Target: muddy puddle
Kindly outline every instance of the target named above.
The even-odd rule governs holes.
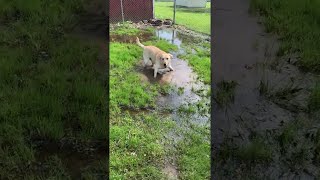
[[[182,121],[183,124],[183,119],[179,110],[180,107],[195,103],[204,98],[199,96],[195,92],[195,90],[202,89],[208,89],[208,87],[198,80],[196,75],[186,61],[178,58],[178,55],[186,52],[181,45],[186,41],[190,39],[190,37],[181,36],[177,30],[166,28],[164,29],[158,29],[155,31],[155,35],[158,39],[162,39],[166,40],[170,43],[175,45],[179,48],[177,52],[169,52],[174,56],[172,60],[172,65],[175,71],[168,72],[162,75],[158,74],[156,78],[153,77],[153,69],[148,68],[144,69],[142,65],[142,61],[137,69],[141,76],[141,79],[150,83],[158,83],[163,85],[168,84],[173,85],[177,89],[171,92],[167,95],[159,97],[157,103],[161,110],[165,108],[173,110],[171,114],[173,119],[178,122]],[[193,115],[188,117],[188,119],[195,123],[201,124],[206,123],[208,119],[208,115],[201,115],[196,113]],[[208,101],[207,103],[208,107],[210,105]]]
[[[61,159],[62,163],[68,172],[72,179],[80,179],[84,169],[91,165],[100,161],[107,157],[107,149],[106,145],[104,146],[98,146],[98,144],[104,144],[102,143],[92,144],[85,147],[80,147],[73,143],[67,142],[53,142],[43,141],[38,144],[36,149],[37,151],[36,155],[37,159],[38,169],[36,170],[40,170],[46,171],[46,167],[49,159],[55,156]]]
[[[247,11],[249,5],[245,2],[241,3],[239,2],[229,11],[215,11],[215,35],[216,33],[213,62],[213,81],[215,92],[219,91],[217,84],[222,81],[230,82],[233,81],[237,83],[234,93],[234,101],[229,103],[228,107],[220,108],[217,103],[213,103],[215,116],[212,118],[215,124],[213,133],[216,138],[214,144],[219,146],[226,134],[232,135],[234,139],[245,140],[254,131],[276,130],[280,128],[281,124],[292,121],[297,115],[297,112],[291,111],[299,106],[304,106],[301,100],[306,98],[301,96],[296,99],[296,96],[285,99],[287,97],[278,97],[287,90],[295,88],[299,89],[307,87],[301,82],[305,82],[310,86],[310,76],[300,72],[299,69],[282,59],[291,57],[284,57],[281,59],[276,55],[279,48],[279,43],[276,37],[270,34],[265,33],[263,27],[257,23],[259,18],[250,16]],[[228,3],[220,3],[217,8],[224,8]],[[267,96],[273,96],[272,100],[262,93],[267,93]],[[279,104],[292,106],[291,108],[285,107]],[[229,19],[232,17],[236,18],[233,20]]]
[[[111,42],[115,42],[132,43],[136,43],[136,37],[138,36],[140,40],[140,41],[144,41],[149,40],[152,38],[153,34],[152,32],[147,32],[143,33],[138,33],[138,35],[130,36],[132,35],[123,35],[111,34],[110,36],[110,40]]]
[[[229,82],[233,81],[237,83],[233,93],[233,102],[229,102],[227,107],[220,107],[216,100],[213,104],[214,117],[212,117],[213,125],[213,150],[216,157],[224,150],[219,148],[225,141],[230,140],[233,148],[245,145],[251,141],[250,137],[257,133],[267,133],[262,137],[269,139],[271,135],[281,131],[285,125],[289,124],[296,120],[299,116],[306,117],[307,104],[310,87],[312,87],[315,79],[312,75],[300,71],[294,64],[297,58],[293,55],[282,57],[277,56],[280,41],[273,35],[265,33],[262,25],[259,25],[259,19],[248,14],[249,1],[233,2],[228,0],[217,2],[216,6],[213,12],[215,37],[213,52],[213,82],[214,86],[213,93],[216,99],[220,95],[216,92],[222,91],[218,86],[221,81]],[[253,172],[263,172],[258,177],[267,177],[273,179],[281,179],[283,174],[287,174],[298,179],[305,179],[296,171],[286,172],[287,164],[293,159],[288,159],[283,162],[274,157],[285,155],[277,152],[273,156],[273,161],[270,166],[258,166],[252,165],[249,174],[256,174]],[[217,179],[231,178],[225,172],[230,170],[235,164],[239,168],[242,164],[229,161],[227,158],[216,164],[215,171],[221,176]],[[269,144],[274,152],[277,147],[277,143],[273,141]],[[239,175],[241,173],[245,174],[247,170],[239,171]],[[219,11],[222,9],[228,9],[228,11]],[[232,176],[234,172],[230,172]]]

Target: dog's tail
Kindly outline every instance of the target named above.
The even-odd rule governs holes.
[[[136,43],[141,47],[144,48],[145,46],[144,45],[140,43],[138,36],[136,39]]]

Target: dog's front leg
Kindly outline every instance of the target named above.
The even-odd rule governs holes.
[[[163,74],[169,71],[169,69],[167,68],[163,68],[165,69],[158,69],[158,73],[160,74]]]
[[[171,64],[167,67],[172,71],[174,71],[173,66],[172,68]]]
[[[154,78],[156,78],[158,72],[158,68],[154,66]]]

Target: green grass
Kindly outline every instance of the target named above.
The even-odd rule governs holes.
[[[218,83],[217,86],[216,95],[215,93],[214,98],[217,104],[221,107],[226,107],[228,104],[233,102],[234,101],[234,97],[235,89],[237,85],[238,84],[234,81],[222,81]]]
[[[199,77],[205,84],[210,84],[211,82],[211,59],[210,48],[209,43],[202,43],[201,45],[197,43],[197,44],[185,47],[186,49],[186,54],[182,55],[179,56],[179,58],[186,60],[187,60],[193,69]],[[192,53],[192,49],[195,50],[195,53]]]
[[[320,0],[311,0],[307,1],[291,0],[276,1],[268,0],[251,0],[250,10],[253,12],[259,12],[264,18],[264,22],[267,32],[273,32],[279,35],[281,39],[281,46],[278,54],[281,55],[293,53],[298,53],[301,57],[298,62],[298,65],[304,69],[316,72],[320,72],[320,49],[319,51],[320,43],[320,9],[319,11],[320,4]]]
[[[141,30],[134,27],[135,26],[129,23],[126,22],[117,27],[113,30],[110,30],[110,34],[113,35],[118,35],[123,36],[121,35],[132,36],[136,36],[142,33],[151,33],[153,32],[153,28],[147,28],[142,31]]]
[[[183,139],[179,141],[178,146],[178,151],[179,157],[178,162],[180,170],[180,174],[179,179],[210,179],[210,140],[206,137],[210,137],[209,135],[210,131],[204,127],[198,126],[194,126],[192,131],[185,132]]]
[[[141,82],[139,75],[135,72],[134,68],[138,63],[143,50],[135,44],[111,43],[110,48],[110,68],[118,70],[116,71],[110,71],[110,87],[115,87],[110,89],[110,104],[116,104],[121,107],[134,108],[149,108],[155,106],[155,98],[158,94],[159,90],[165,92],[167,87],[158,85],[150,86],[150,84]],[[162,48],[167,51],[177,48],[175,46],[168,44],[166,41],[162,40],[154,43],[156,46]],[[148,44],[152,42],[147,42],[144,44]],[[123,50],[126,49],[126,51]]]
[[[164,147],[160,142],[164,136],[162,136],[170,127],[170,121],[158,115],[153,114],[151,115],[143,115],[133,116],[121,114],[121,117],[111,116],[111,123],[113,123],[110,128],[110,175],[111,179],[160,179],[163,177],[161,170],[165,154]]]
[[[107,134],[106,107],[106,78],[103,71],[98,70],[97,65],[99,52],[99,48],[95,42],[85,41],[70,37],[68,33],[72,25],[77,23],[79,13],[83,12],[85,6],[81,0],[51,2],[46,0],[34,0],[30,1],[14,0],[12,1],[0,1],[0,22],[7,26],[1,26],[0,37],[0,122],[1,126],[0,133],[0,156],[2,160],[0,164],[0,179],[66,179],[70,178],[70,173],[63,165],[65,160],[58,157],[39,159],[36,139],[46,142],[54,142],[59,145],[62,139],[77,142],[85,147],[88,141],[106,141]],[[44,165],[43,170],[35,169],[40,160]]]
[[[142,82],[135,68],[141,58],[142,49],[136,45],[132,44],[116,43],[110,43],[110,134],[110,179],[162,179],[163,177],[161,164],[164,164],[164,155],[165,157],[164,145],[160,143],[163,138],[163,134],[170,129],[172,121],[156,113],[155,114],[145,115],[141,113],[134,115],[127,114],[124,109],[155,108],[155,100],[159,93],[168,91],[170,87],[147,83]],[[164,41],[154,42],[158,46],[162,46],[168,50],[175,47],[170,45]]]
[[[210,8],[211,4],[209,1],[206,6],[206,8],[177,8],[176,13],[176,24],[182,25],[192,30],[207,34],[210,34]],[[165,19],[173,19],[173,2],[155,2],[155,14],[156,18]]]

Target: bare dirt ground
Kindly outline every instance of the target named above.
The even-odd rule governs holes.
[[[315,79],[313,75],[306,73],[300,71],[294,64],[296,58],[293,54],[289,57],[277,57],[277,52],[279,44],[275,36],[265,33],[262,25],[257,17],[252,16],[248,13],[249,7],[249,0],[235,1],[226,0],[222,1],[216,1],[213,10],[213,40],[214,44],[213,51],[213,78],[215,99],[219,98],[217,92],[220,91],[218,84],[221,82],[235,82],[235,86],[233,102],[229,103],[227,107],[220,107],[217,102],[213,102],[213,115],[212,119],[214,126],[212,127],[213,137],[213,144],[215,171],[217,176],[227,178],[244,177],[245,168],[250,169],[245,172],[249,174],[251,178],[261,177],[274,179],[299,178],[313,179],[318,172],[302,168],[298,170],[290,167],[289,159],[282,161],[279,152],[272,153],[278,158],[273,157],[272,163],[260,165],[251,164],[250,168],[240,163],[225,159],[221,160],[222,146],[227,141],[235,146],[244,145],[252,141],[251,137],[258,133],[265,134],[265,138],[269,138],[274,134],[282,129],[284,125],[292,122],[299,117],[306,117],[307,105],[307,99],[310,92],[310,88]],[[230,175],[225,172],[235,170]],[[273,152],[277,147],[270,147]],[[254,173],[259,173],[253,177]]]

